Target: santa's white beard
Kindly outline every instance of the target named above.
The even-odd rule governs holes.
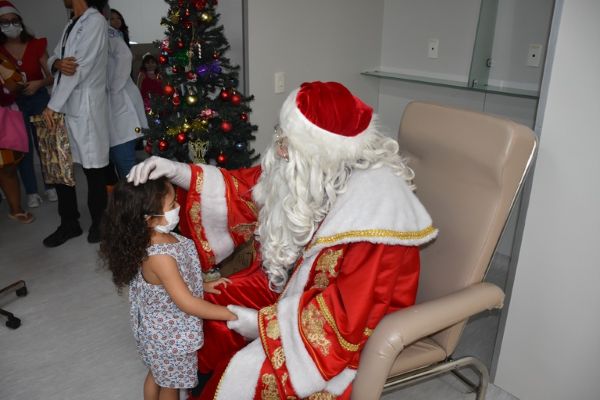
[[[253,197],[260,209],[258,220],[258,239],[261,245],[262,266],[268,276],[271,288],[276,291],[281,291],[288,280],[290,271],[301,254],[302,249],[311,239],[319,222],[323,219],[329,207],[322,182],[311,182],[311,173],[299,163],[294,163],[293,158],[288,162],[279,158],[271,146],[262,162],[263,170],[259,181],[253,190]],[[319,193],[311,192],[310,188],[315,188]]]

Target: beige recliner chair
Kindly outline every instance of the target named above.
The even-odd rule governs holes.
[[[484,310],[502,307],[504,295],[501,289],[490,283],[482,282],[516,197],[532,160],[536,145],[536,137],[529,128],[506,119],[480,113],[421,102],[412,102],[406,107],[400,126],[399,141],[415,172],[416,193],[431,214],[434,224],[439,230],[439,236],[434,242],[422,249],[420,285],[416,305],[388,315],[380,322],[362,352],[358,374],[353,386],[352,400],[370,400],[379,399],[384,388],[388,390],[467,366],[474,368],[481,375],[476,399],[483,400],[489,379],[486,367],[472,356],[456,360],[451,358],[468,318]]]

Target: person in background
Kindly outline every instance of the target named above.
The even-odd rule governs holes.
[[[48,66],[55,75],[55,81],[50,101],[43,113],[43,120],[50,130],[55,128],[55,113],[64,113],[72,155],[74,163],[81,164],[87,180],[87,204],[92,220],[87,239],[92,244],[100,241],[100,223],[107,202],[106,179],[106,167],[109,162],[109,147],[110,139],[108,117],[107,77],[108,61],[108,29],[106,20],[100,11],[106,4],[107,0],[64,0],[64,5],[73,11],[73,17],[66,27],[58,44],[48,62]],[[56,231],[44,239],[43,244],[48,247],[59,246],[72,238],[83,234],[79,222],[79,214],[75,187],[64,185],[56,185],[60,223]]]
[[[108,26],[108,47],[109,51],[108,66],[108,86],[109,96],[108,100],[109,110],[110,144],[110,162],[115,166],[119,178],[124,178],[136,162],[135,155],[136,140],[141,134],[141,128],[148,128],[142,96],[131,78],[132,53],[121,38],[119,31],[112,26]],[[111,17],[112,10],[107,6],[104,11],[106,18]]]
[[[110,9],[109,23],[111,27],[117,30],[128,47],[130,47],[129,29],[125,22],[122,14],[118,10],[114,9]]]
[[[34,216],[22,208],[21,201],[21,191],[17,171],[17,165],[22,160],[23,154],[14,150],[0,148],[0,189],[6,198],[9,209],[9,218],[24,224],[28,224],[34,221]],[[15,94],[23,89],[22,78],[10,61],[0,54],[0,107],[12,108],[16,109],[15,98]]]
[[[137,80],[137,85],[140,90],[143,100],[145,108],[149,109],[151,105],[151,98],[162,94],[162,81],[157,60],[151,53],[146,53],[143,57]]]
[[[53,78],[46,65],[48,59],[46,38],[36,38],[26,29],[20,13],[16,7],[8,1],[0,1],[0,50],[17,68],[23,78],[24,86],[16,98],[16,102],[24,117],[24,121],[29,135],[29,152],[25,154],[18,168],[27,196],[27,205],[31,208],[39,207],[42,200],[38,193],[38,187],[35,173],[33,148],[38,149],[36,129],[30,121],[31,116],[41,114],[48,102],[50,97],[47,90],[47,86],[53,84]],[[56,190],[46,184],[45,189],[46,198],[50,201],[57,201]]]

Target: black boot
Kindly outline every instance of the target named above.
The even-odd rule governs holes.
[[[88,233],[87,240],[90,243],[96,243],[100,242],[101,238],[100,229],[100,225],[96,223],[92,223]]]
[[[62,221],[61,224],[56,231],[44,239],[43,242],[44,246],[52,248],[59,246],[63,244],[68,240],[72,238],[76,237],[82,234],[83,232],[77,220],[72,221]]]

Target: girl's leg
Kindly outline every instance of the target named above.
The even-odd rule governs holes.
[[[179,400],[179,389],[169,388],[165,388],[161,387],[160,389],[159,396],[159,400]]]
[[[6,197],[10,212],[13,215],[25,212],[21,206],[21,197],[20,186],[16,170],[16,166],[12,165],[0,167],[0,186]]]
[[[143,387],[144,395],[144,400],[158,400],[159,398],[160,387],[156,384],[152,376],[151,371],[148,371],[144,384],[144,389]]]

